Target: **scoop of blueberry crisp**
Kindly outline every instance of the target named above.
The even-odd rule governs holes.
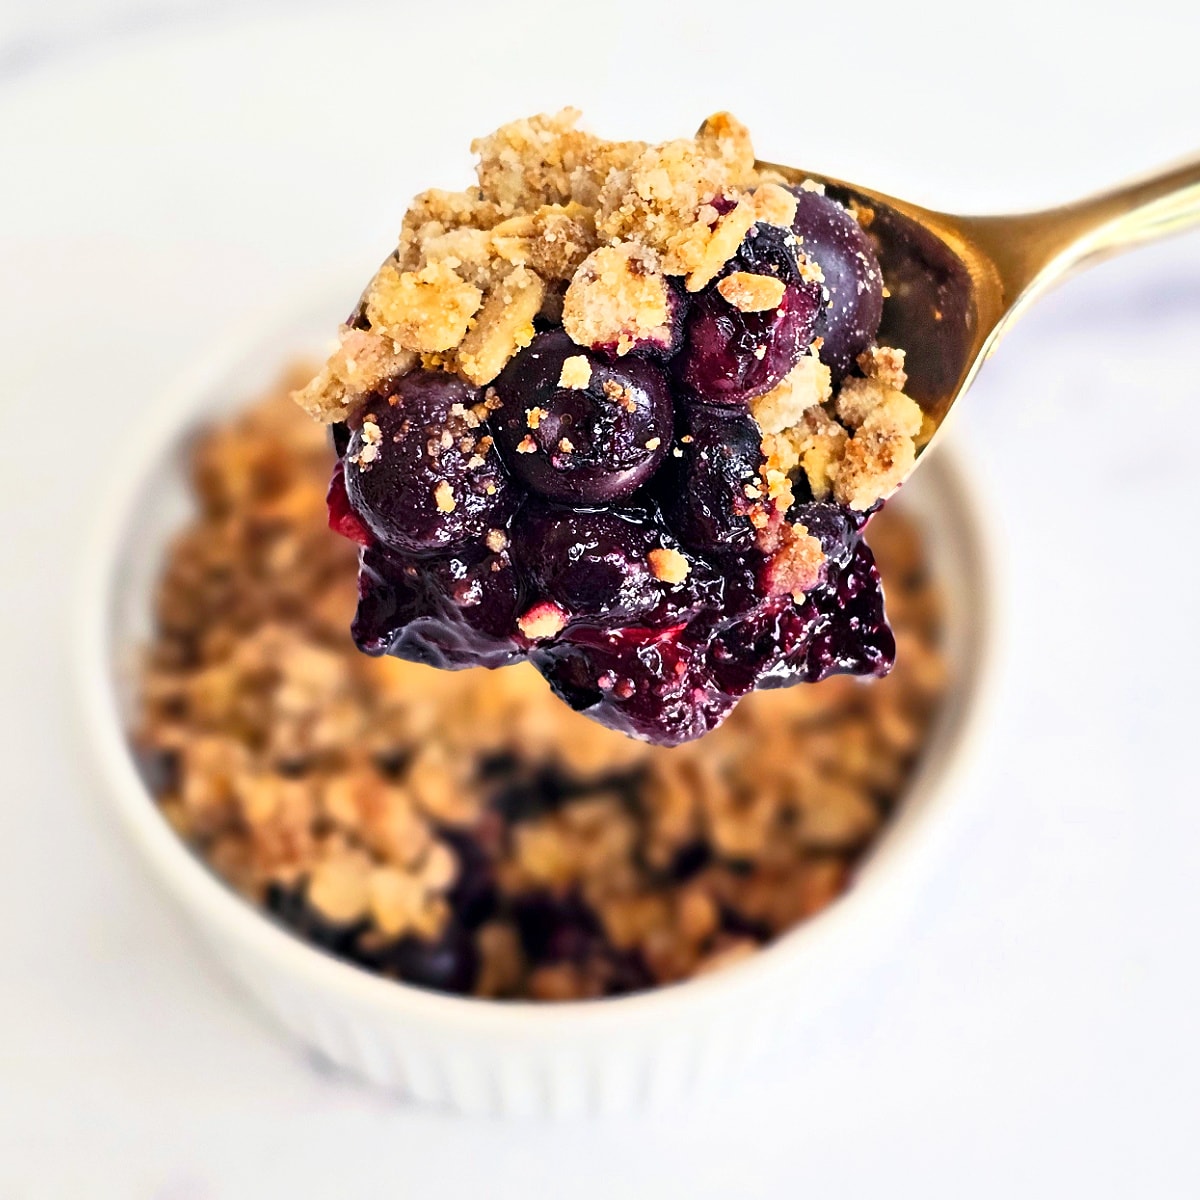
[[[707,119],[694,138],[650,144],[605,141],[576,128],[576,111],[515,122],[476,143],[478,185],[463,192],[431,190],[418,196],[405,216],[398,246],[370,282],[325,366],[295,399],[316,418],[332,424],[340,458],[328,493],[331,526],[360,543],[359,604],[351,630],[359,649],[451,669],[531,661],[565,702],[613,729],[663,745],[688,741],[716,727],[747,691],[821,679],[834,672],[884,675],[895,653],[876,567],[861,532],[869,516],[910,470],[922,433],[922,410],[905,394],[904,352],[875,343],[886,291],[868,229],[814,183],[795,186],[757,165],[746,129],[725,113]]]

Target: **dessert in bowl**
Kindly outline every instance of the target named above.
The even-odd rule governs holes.
[[[533,1112],[617,1111],[674,1100],[721,1084],[760,1048],[827,1001],[872,959],[903,913],[946,824],[984,689],[992,623],[985,540],[968,489],[942,450],[904,490],[900,503],[918,529],[942,603],[936,654],[943,666],[930,695],[944,687],[936,712],[908,752],[893,811],[869,813],[857,833],[848,819],[841,831],[808,829],[814,845],[826,837],[815,871],[797,854],[790,888],[778,889],[773,930],[744,919],[771,907],[771,891],[716,899],[731,910],[712,928],[712,905],[689,897],[705,870],[720,889],[753,853],[736,840],[756,827],[752,804],[745,823],[714,801],[721,872],[681,862],[680,878],[635,908],[634,930],[651,910],[671,916],[650,939],[653,963],[596,935],[606,916],[598,907],[581,915],[576,897],[521,923],[508,899],[475,927],[473,978],[464,986],[460,962],[412,949],[438,946],[438,932],[414,938],[412,928],[380,944],[357,916],[355,864],[333,865],[313,897],[300,873],[268,895],[238,873],[241,848],[228,841],[210,861],[217,838],[207,843],[172,797],[170,770],[154,778],[155,759],[136,754],[147,698],[144,651],[163,629],[155,598],[172,560],[177,570],[193,559],[173,557],[187,540],[204,549],[189,468],[199,445],[207,445],[208,478],[236,524],[264,535],[290,529],[291,550],[275,549],[275,588],[296,613],[314,614],[317,588],[302,568],[337,559],[353,573],[353,548],[322,528],[317,479],[279,491],[275,513],[259,487],[273,459],[253,460],[253,438],[232,439],[248,453],[239,476],[237,453],[215,453],[231,446],[231,415],[276,385],[281,364],[319,344],[339,289],[333,286],[314,306],[258,333],[251,344],[217,356],[155,407],[161,427],[131,439],[117,475],[123,492],[105,515],[85,591],[84,691],[103,780],[141,852],[226,967],[285,1027],[335,1061],[390,1088],[467,1111]],[[338,660],[388,672],[388,684],[443,718],[458,702],[436,701],[437,685],[468,687],[468,674],[448,675],[408,664],[369,660],[350,651],[345,623],[352,584],[329,588],[328,636],[344,638]],[[446,793],[435,835],[405,868],[426,898],[446,897],[462,879],[444,886],[446,857],[429,849],[443,843],[458,856],[463,825],[453,803],[472,813],[479,797]],[[563,827],[567,806],[549,806],[501,828],[511,837],[525,824],[520,870],[557,858],[580,830]],[[705,739],[678,750],[658,751],[584,722],[605,743],[601,754],[699,754]],[[292,428],[302,444],[287,461],[323,472],[332,453],[317,436]],[[181,593],[220,611],[221,555],[213,542],[207,601],[180,576]],[[581,804],[578,825],[607,831],[611,797],[592,797]],[[524,711],[546,716],[545,684],[515,667],[513,691],[537,696]],[[222,685],[218,670],[190,698],[220,712]],[[522,957],[515,982],[501,978],[514,934]],[[309,767],[279,759],[279,782],[300,782]],[[519,900],[555,881],[547,867],[533,889],[519,881],[509,894]],[[224,634],[211,620],[206,651],[219,662]],[[860,819],[866,810],[849,801],[824,810]],[[627,873],[629,831],[624,827],[615,860]],[[270,423],[259,448],[287,435],[283,424]],[[241,811],[266,817],[279,795]],[[577,753],[576,770],[587,765],[587,750],[576,743],[565,754]],[[265,614],[230,613],[245,628]],[[787,692],[752,697],[751,703],[788,700]],[[868,694],[874,683],[833,680]],[[199,773],[191,786],[210,784],[219,772]],[[386,874],[377,892],[396,891],[394,875]],[[177,821],[201,852],[192,849],[166,817]],[[302,718],[304,707],[294,696],[283,705]],[[251,903],[225,877],[267,903]],[[737,722],[713,738],[738,736]],[[252,742],[259,737],[251,719],[244,728]],[[426,905],[397,908],[421,917]],[[511,915],[510,932],[494,932]]]

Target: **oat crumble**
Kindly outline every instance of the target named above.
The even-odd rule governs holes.
[[[319,429],[288,405],[281,392],[202,437],[194,448],[192,473],[199,512],[175,539],[160,582],[156,629],[145,659],[134,748],[166,818],[230,884],[306,939],[371,970],[429,987],[498,999],[566,1000],[644,989],[723,968],[825,907],[851,883],[856,859],[877,835],[904,787],[943,693],[938,602],[916,532],[900,515],[885,511],[871,527],[902,652],[891,676],[864,686],[843,675],[813,686],[752,694],[711,736],[672,750],[629,740],[568,710],[530,666],[448,673],[391,658],[364,658],[345,634],[356,591],[355,548],[321,524],[331,456]]]

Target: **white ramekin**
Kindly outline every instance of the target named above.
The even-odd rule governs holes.
[[[752,957],[713,975],[630,997],[558,1004],[498,1003],[447,996],[386,980],[331,957],[287,932],[220,882],[165,823],[134,766],[126,738],[136,652],[150,632],[150,599],[166,539],[188,514],[183,448],[192,429],[237,407],[269,384],[292,355],[318,349],[339,315],[324,301],[282,320],[257,325],[255,338],[215,354],[154,404],[149,420],[128,443],[125,460],[112,463],[114,494],[103,508],[82,587],[81,689],[101,781],[134,844],[227,971],[287,1030],[337,1064],[390,1090],[467,1113],[573,1115],[667,1107],[714,1092],[813,1011],[833,1001],[878,956],[890,931],[898,930],[944,835],[988,694],[996,628],[987,535],[970,488],[949,447],[938,447],[896,501],[923,523],[946,591],[952,690],[901,806],[861,867],[849,892],[818,916]],[[326,296],[351,295],[353,290],[330,287]]]

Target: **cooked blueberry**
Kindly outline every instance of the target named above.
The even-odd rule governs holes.
[[[718,686],[729,695],[741,696],[756,688],[783,686],[796,680],[796,671],[788,664],[788,654],[807,637],[808,629],[789,596],[763,602],[758,608],[726,626],[713,636],[708,646],[708,666]]]
[[[691,394],[709,403],[739,406],[777,385],[791,370],[813,339],[820,301],[819,285],[801,280],[792,233],[760,223],[753,228],[736,255],[724,266],[720,278],[705,288],[693,302],[686,325],[684,345],[674,362],[678,377]],[[734,273],[772,277],[784,285],[778,305],[764,310],[742,310],[722,292],[721,280]]]
[[[690,403],[680,418],[679,456],[671,458],[672,468],[662,492],[664,504],[673,529],[687,547],[700,552],[739,551],[750,548],[755,534],[748,515],[752,503],[745,491],[758,474],[762,458],[760,447],[762,433],[749,413]]]
[[[458,870],[456,880],[447,896],[457,920],[467,928],[475,928],[494,914],[498,899],[492,861],[485,849],[480,831],[442,830],[439,836],[453,848],[458,860]]]
[[[495,451],[473,408],[479,398],[474,388],[444,371],[417,371],[394,380],[370,401],[350,441],[345,461],[347,493],[351,504],[380,541],[398,550],[415,553],[452,549],[483,537],[488,529],[503,525],[515,499]]]
[[[792,228],[803,254],[822,269],[824,294],[813,334],[824,339],[818,354],[838,381],[854,366],[857,356],[873,342],[879,327],[883,308],[883,275],[869,239],[853,215],[831,198],[817,191],[796,188],[797,209]]]
[[[372,545],[373,538],[369,529],[351,506],[347,491],[343,460],[339,459],[335,464],[326,497],[327,515],[329,528],[344,537],[363,546]]]
[[[694,566],[681,555],[653,509],[574,510],[556,506],[530,504],[514,527],[513,558],[536,594],[554,601],[573,619],[602,620],[613,625],[678,619],[680,614],[692,612],[705,588],[715,586],[716,579],[705,563]],[[662,551],[674,556],[667,561],[678,567],[678,578],[662,579],[654,571]]]
[[[504,369],[493,385],[502,406],[497,415],[497,440],[511,471],[530,488],[551,499],[577,504],[604,504],[630,495],[653,474],[667,452],[672,432],[673,406],[667,378],[661,369],[648,362],[627,357],[612,361],[576,346],[566,334],[559,331],[540,335]]]
[[[886,618],[882,585],[872,552],[866,543],[859,539],[846,566],[832,572],[823,588],[810,594],[798,610],[809,631],[788,655],[788,664],[800,682],[813,682],[835,673],[883,676],[890,670],[895,660],[895,639]]]
[[[388,654],[448,670],[474,666],[500,667],[519,659],[521,651],[515,639],[520,590],[515,573],[504,555],[452,555],[436,560],[404,558],[377,546],[362,552],[359,575],[359,604],[350,630],[358,648],[368,655]]]
[[[573,892],[562,896],[540,891],[526,893],[516,900],[513,913],[524,952],[534,962],[583,961],[603,939],[602,927],[592,910]]]
[[[428,941],[412,936],[404,936],[380,955],[380,966],[395,973],[401,980],[417,986],[455,994],[468,994],[472,990],[478,971],[478,955],[471,931],[452,921],[441,937],[434,941]]]
[[[657,631],[630,629],[606,631],[583,628],[545,647],[537,647],[529,656],[558,696],[572,707],[604,725],[639,739],[672,746],[698,737],[718,726],[733,706],[734,699],[721,693],[707,669],[702,650],[683,642],[680,629]]]
[[[809,500],[794,504],[788,514],[789,522],[802,524],[810,535],[818,539],[831,568],[846,567],[857,543],[862,524],[859,514],[831,502],[818,502]]]

